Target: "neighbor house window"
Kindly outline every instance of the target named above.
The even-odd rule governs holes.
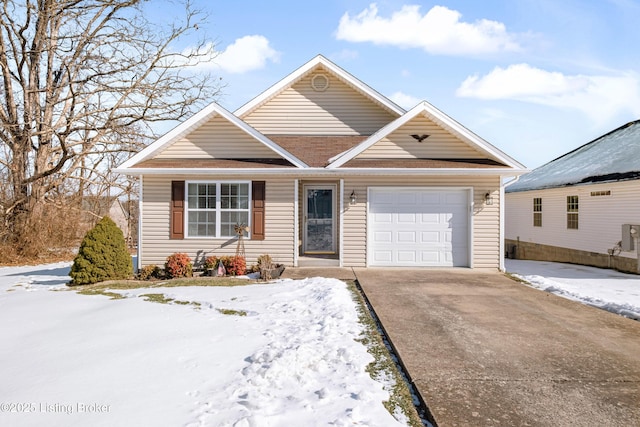
[[[542,198],[534,198],[533,201],[533,226],[536,227],[541,227],[542,225]]]
[[[250,186],[248,182],[189,182],[187,186],[187,236],[192,237],[202,237],[223,238],[236,236],[235,225],[239,224],[249,226],[250,210]]]
[[[578,200],[578,196],[567,196],[567,229],[578,229],[578,211],[579,205]]]

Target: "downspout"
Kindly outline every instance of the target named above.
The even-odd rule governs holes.
[[[344,229],[344,179],[340,179],[339,184],[339,192],[340,196],[339,201],[339,229],[340,227],[338,242],[339,267],[343,268],[343,251]]]
[[[299,180],[295,178],[294,183],[294,241],[293,250],[294,248],[293,257],[293,266],[298,268],[299,245],[298,247],[299,239]]]
[[[142,249],[142,233],[143,201],[143,175],[139,175],[139,190],[138,213],[138,222],[137,231],[138,235],[137,240],[137,262],[136,270],[140,271],[142,267],[141,261]]]

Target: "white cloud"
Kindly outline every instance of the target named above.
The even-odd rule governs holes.
[[[389,96],[389,99],[398,105],[407,110],[412,108],[416,106],[416,105],[423,100],[417,98],[410,95],[405,94],[401,92],[396,92]]]
[[[596,122],[606,121],[620,113],[630,112],[636,116],[640,116],[640,76],[633,72],[621,72],[615,75],[566,75],[562,73],[543,70],[526,64],[516,64],[505,68],[497,67],[487,74],[481,77],[477,75],[468,77],[456,91],[456,96],[491,100],[510,99],[563,108],[568,108],[580,110]]]
[[[197,62],[193,60],[189,62],[189,65],[202,69],[214,69],[223,71],[234,74],[238,74],[258,69],[264,68],[267,61],[278,62],[281,54],[271,47],[268,39],[261,35],[248,35],[235,40],[232,44],[228,45],[224,51],[216,51],[214,46],[210,43],[200,48],[199,52],[203,54]],[[189,47],[182,52],[185,58],[195,52],[195,48]],[[186,64],[188,63],[182,59]]]
[[[347,12],[342,16],[336,33],[336,39],[354,42],[370,42],[381,45],[390,45],[406,48],[421,48],[432,54],[457,55],[476,55],[521,50],[515,39],[514,35],[508,33],[503,23],[484,19],[471,23],[461,21],[461,13],[443,6],[434,6],[423,16],[418,5],[405,5],[398,11],[393,13],[390,18],[379,16],[377,5],[374,3],[353,18]]]
[[[265,37],[261,35],[249,35],[238,39],[219,54],[215,61],[223,70],[232,73],[242,73],[262,68],[266,65],[267,61],[275,62],[279,61],[280,54],[270,46],[269,40]]]

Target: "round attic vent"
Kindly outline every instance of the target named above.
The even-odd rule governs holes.
[[[316,91],[325,91],[329,86],[329,80],[327,76],[323,74],[317,74],[312,77],[311,84],[312,88]]]

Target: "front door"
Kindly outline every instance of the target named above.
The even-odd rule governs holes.
[[[304,185],[304,192],[305,199],[304,204],[304,218],[303,249],[305,253],[312,254],[331,254],[336,252],[335,235],[335,217],[334,213],[336,185]]]

